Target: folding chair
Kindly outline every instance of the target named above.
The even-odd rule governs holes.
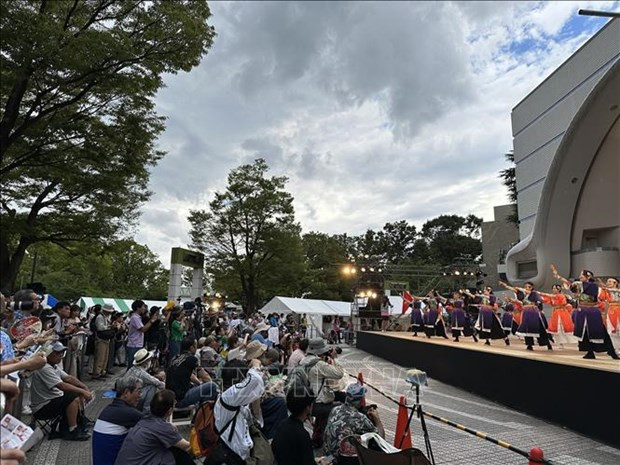
[[[356,448],[360,465],[373,465],[377,464],[388,465],[432,465],[431,463],[419,449],[411,448],[402,450],[396,453],[388,453],[376,451],[363,446],[356,437],[351,437],[350,441]]]
[[[44,435],[48,437],[48,439],[55,439],[56,437],[60,437],[59,426],[63,418],[63,415],[60,415],[53,417],[45,419],[37,418],[36,415],[33,415],[31,425],[32,429],[40,428]]]

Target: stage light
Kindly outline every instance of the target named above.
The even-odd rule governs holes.
[[[375,271],[373,267],[371,267],[370,270],[370,272],[374,272]]]
[[[353,274],[355,274],[357,271],[355,267],[351,267],[350,269],[350,273]]]
[[[364,272],[362,273],[366,272],[366,268],[364,267],[362,267],[361,270],[361,272]]]
[[[363,256],[367,259],[369,258],[369,255],[367,254]]]
[[[382,271],[382,270],[380,267],[378,270],[378,273],[381,273]]]
[[[454,275],[459,276],[460,274],[460,273],[457,269],[455,272],[454,270]]]
[[[344,274],[350,274],[351,272],[351,270],[349,266],[345,266],[342,270]]]
[[[377,297],[377,294],[376,293],[372,293],[372,297],[373,299]]]
[[[444,272],[442,273],[444,277],[447,276],[447,272]]]

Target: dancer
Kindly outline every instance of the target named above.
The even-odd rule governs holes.
[[[501,319],[502,328],[504,331],[505,337],[508,338],[510,334],[515,334],[518,328],[518,324],[515,319],[515,305],[510,301],[504,305],[504,312]]]
[[[477,339],[473,332],[469,326],[464,309],[464,303],[462,296],[459,292],[453,292],[452,299],[448,299],[442,296],[437,292],[436,296],[446,307],[451,316],[451,332],[455,342],[459,342],[459,338],[461,335],[466,336],[472,336],[477,343]]]
[[[552,306],[552,313],[548,327],[548,332],[555,336],[555,342],[559,344],[562,349],[565,344],[577,342],[573,335],[574,329],[574,325],[571,317],[572,307],[567,301],[567,297],[562,292],[562,287],[559,283],[552,286],[552,294],[545,293],[538,291],[543,299],[543,303]]]
[[[411,307],[411,325],[413,333],[413,337],[417,337],[417,333],[424,330],[424,318],[421,306],[422,305],[422,301],[416,298],[415,298],[414,302],[408,305]]]
[[[606,285],[600,284],[601,292],[600,298],[607,303],[607,315],[606,322],[607,332],[617,348],[620,344],[620,290],[618,278],[612,278],[607,279]]]
[[[476,296],[466,289],[461,292],[473,299],[477,301],[480,308],[476,325],[481,339],[485,339],[485,345],[491,345],[490,340],[504,339],[506,345],[510,344],[507,336],[505,336],[499,317],[496,313],[497,303],[496,296],[492,294],[492,289],[486,285],[481,295]]]
[[[582,270],[577,281],[571,282],[560,275],[556,267],[552,264],[551,268],[555,277],[563,283],[564,287],[571,290],[577,298],[578,302],[578,306],[573,312],[575,315],[574,323],[575,322],[574,334],[582,344],[587,352],[583,359],[595,359],[595,352],[602,352],[607,351],[607,354],[614,359],[620,359],[615,351],[608,333],[606,332],[601,312],[598,305],[598,300],[600,289],[597,283],[595,282],[593,273],[588,270]]]
[[[429,292],[426,302],[428,310],[424,314],[424,328],[427,338],[431,338],[433,336],[440,336],[448,339],[446,332],[442,314],[442,313],[433,291]]]
[[[521,322],[517,331],[517,335],[525,337],[526,350],[533,351],[534,338],[537,338],[539,346],[546,346],[548,350],[553,350],[546,327],[546,319],[543,315],[542,298],[538,292],[534,290],[534,283],[527,281],[524,288],[512,287],[505,283],[500,281],[500,285],[516,293],[520,291],[524,294],[523,304],[523,308],[521,316]]]

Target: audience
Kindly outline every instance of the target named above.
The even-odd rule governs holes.
[[[103,409],[93,428],[92,447],[93,465],[114,465],[118,454],[129,431],[142,419],[143,415],[136,408],[140,399],[142,383],[138,378],[124,376],[116,380],[115,384],[116,398],[107,406]]]
[[[306,355],[306,351],[309,345],[309,340],[304,338],[299,343],[299,347],[293,351],[288,360],[288,369],[289,371],[299,365]]]
[[[133,427],[129,431],[117,456],[116,465],[173,465],[196,465],[189,454],[191,444],[181,436],[176,427],[169,422],[175,403],[175,393],[170,390],[166,389],[155,394],[150,405],[150,414],[143,418]]]
[[[87,440],[90,436],[78,428],[78,419],[83,409],[83,400],[92,400],[92,394],[86,385],[76,378],[65,373],[59,365],[64,357],[67,347],[58,342],[53,344],[51,353],[47,357],[47,364],[39,370],[35,371],[32,378],[31,407],[35,418],[44,419],[50,419],[62,415],[61,430],[62,437],[67,440],[80,441]]]
[[[165,382],[157,377],[148,373],[152,359],[152,353],[145,349],[141,349],[135,354],[131,368],[122,376],[127,377],[133,377],[139,379],[142,383],[141,395],[136,409],[147,413],[150,407],[150,403],[153,397],[156,392],[165,388]]]
[[[372,406],[368,408],[367,415],[360,411],[362,401],[366,392],[366,388],[358,383],[353,383],[346,390],[345,403],[334,408],[330,413],[325,431],[324,446],[325,453],[338,458],[341,443],[344,439],[352,435],[361,435],[367,433],[378,433],[381,437],[385,436],[384,429],[376,407]],[[338,463],[345,462],[340,459]]]
[[[182,352],[170,362],[166,375],[166,388],[172,390],[175,394],[177,401],[177,407],[180,408],[198,404],[210,400],[215,400],[218,393],[217,385],[211,381],[210,376],[202,369],[198,367],[198,360],[195,356],[196,350],[196,341],[192,338],[185,338],[182,342],[181,348]]]

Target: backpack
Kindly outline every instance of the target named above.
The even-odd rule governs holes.
[[[196,412],[192,420],[192,426],[190,432],[190,446],[193,456],[198,457],[210,457],[214,451],[219,442],[220,434],[230,427],[229,443],[234,432],[237,417],[241,407],[239,406],[230,406],[226,404],[220,399],[221,405],[228,410],[235,411],[233,418],[223,427],[221,431],[218,431],[215,425],[215,415],[214,410],[216,401],[209,401],[202,403]]]
[[[293,388],[297,389],[304,388],[308,391],[311,391],[310,381],[309,380],[308,375],[310,371],[321,359],[317,357],[317,358],[304,365],[297,365],[288,375],[285,386],[285,393],[287,393]],[[319,395],[324,385],[325,379],[322,379],[320,389],[316,394],[316,398]]]

